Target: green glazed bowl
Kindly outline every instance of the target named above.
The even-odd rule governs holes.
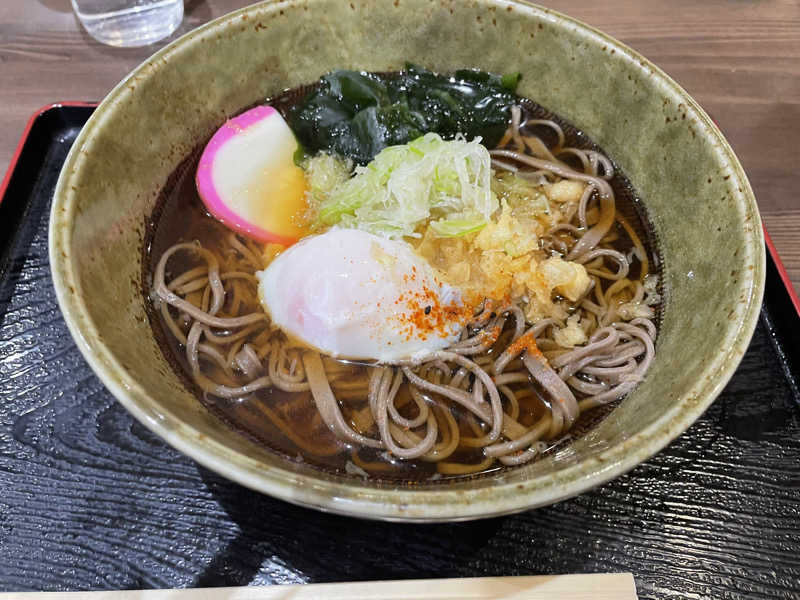
[[[613,39],[564,15],[518,1],[482,0],[468,3],[454,0],[291,0],[258,4],[227,15],[188,34],[152,56],[109,93],[78,137],[64,166],[56,190],[50,222],[50,257],[55,288],[66,322],[86,360],[117,399],[146,426],[199,463],[243,485],[287,501],[327,511],[370,518],[410,521],[466,520],[534,508],[573,496],[621,475],[663,448],[697,419],[721,391],[744,354],[757,321],[764,287],[765,253],[760,220],[752,190],[734,153],[713,122],[687,93],[648,60]],[[151,330],[142,293],[141,264],[145,225],[161,188],[176,165],[230,116],[284,89],[306,83],[335,68],[387,71],[400,69],[407,60],[443,72],[465,67],[524,74],[518,91],[562,116],[586,133],[617,161],[641,196],[658,237],[663,264],[665,301],[655,360],[640,385],[600,425],[557,456],[472,481],[421,484],[410,488],[327,474],[280,458],[231,430],[204,409],[164,359]]]

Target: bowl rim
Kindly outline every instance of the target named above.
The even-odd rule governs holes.
[[[88,364],[115,398],[141,423],[179,451],[209,469],[244,486],[294,504],[343,515],[391,521],[418,522],[462,521],[504,515],[555,503],[594,488],[626,472],[654,455],[687,429],[708,408],[732,376],[746,350],[757,323],[763,297],[766,259],[762,226],[752,188],[736,155],[714,122],[685,90],[648,59],[610,36],[570,16],[521,0],[504,0],[503,5],[512,5],[601,41],[620,56],[639,65],[694,112],[705,138],[716,144],[729,163],[732,175],[727,185],[741,185],[741,198],[753,216],[753,228],[746,236],[753,261],[752,279],[741,279],[738,289],[747,295],[741,322],[727,331],[725,341],[706,364],[691,391],[675,399],[673,405],[648,426],[628,438],[560,471],[549,486],[537,486],[538,477],[523,483],[500,482],[488,489],[439,488],[412,490],[368,487],[357,482],[343,483],[294,473],[285,469],[269,466],[209,438],[162,408],[156,410],[145,403],[149,396],[106,347],[81,295],[72,292],[78,279],[70,254],[75,193],[69,186],[83,157],[81,150],[94,131],[112,113],[132,77],[150,77],[149,66],[190,45],[192,40],[249,12],[276,10],[284,3],[269,0],[225,14],[187,33],[152,55],[117,84],[100,104],[79,134],[64,163],[54,194],[49,223],[49,257],[57,301],[72,336]]]

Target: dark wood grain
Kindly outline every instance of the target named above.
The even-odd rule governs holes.
[[[761,215],[773,241],[779,249],[781,256],[791,280],[794,284],[796,290],[800,289],[798,285],[800,281],[800,242],[800,210],[781,210]],[[795,203],[800,206],[800,198],[796,198]]]
[[[800,222],[800,207],[795,190],[796,148],[800,134],[800,4],[795,0],[654,0],[643,2],[636,0],[541,0],[546,5],[580,19],[620,39],[647,56],[685,87],[716,120],[739,156],[751,180],[766,224],[783,229],[775,238],[796,289],[800,289],[800,236],[793,227]],[[69,0],[0,1],[0,83],[0,172],[4,172],[27,117],[38,107],[56,100],[100,100],[121,78],[157,48],[116,49],[103,46],[85,35],[70,11]],[[176,35],[250,2],[246,0],[186,0],[186,19]]]
[[[403,578],[633,571],[641,598],[797,598],[800,585],[800,399],[790,386],[764,323],[760,324],[750,348],[734,378],[706,415],[668,448],[630,473],[596,490],[548,508],[474,523],[430,526],[375,523],[321,514],[264,497],[218,477],[175,451],[135,421],[105,390],[78,353],[60,316],[49,280],[46,239],[47,208],[58,170],[78,127],[65,127],[32,154],[44,165],[35,165],[27,187],[15,188],[11,201],[26,202],[26,218],[0,289],[0,590],[71,590],[296,583]]]

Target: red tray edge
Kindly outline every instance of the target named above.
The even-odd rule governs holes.
[[[766,244],[769,252],[776,267],[779,275],[786,290],[790,297],[796,313],[800,316],[800,299],[790,279],[787,271],[773,242],[766,227],[762,225]]]
[[[20,156],[34,124],[42,115],[51,110],[63,107],[94,107],[98,105],[98,102],[75,101],[62,101],[47,104],[34,111],[29,118],[13,153],[7,170],[0,185],[0,203],[2,203],[13,173],[17,165]]]

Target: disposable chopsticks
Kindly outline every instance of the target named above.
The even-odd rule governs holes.
[[[320,584],[214,588],[81,592],[52,592],[0,593],[0,600],[118,600],[363,600],[399,600],[403,599],[466,600],[636,600],[637,596],[632,573],[613,573],[609,574],[582,574],[546,576],[497,577]]]

